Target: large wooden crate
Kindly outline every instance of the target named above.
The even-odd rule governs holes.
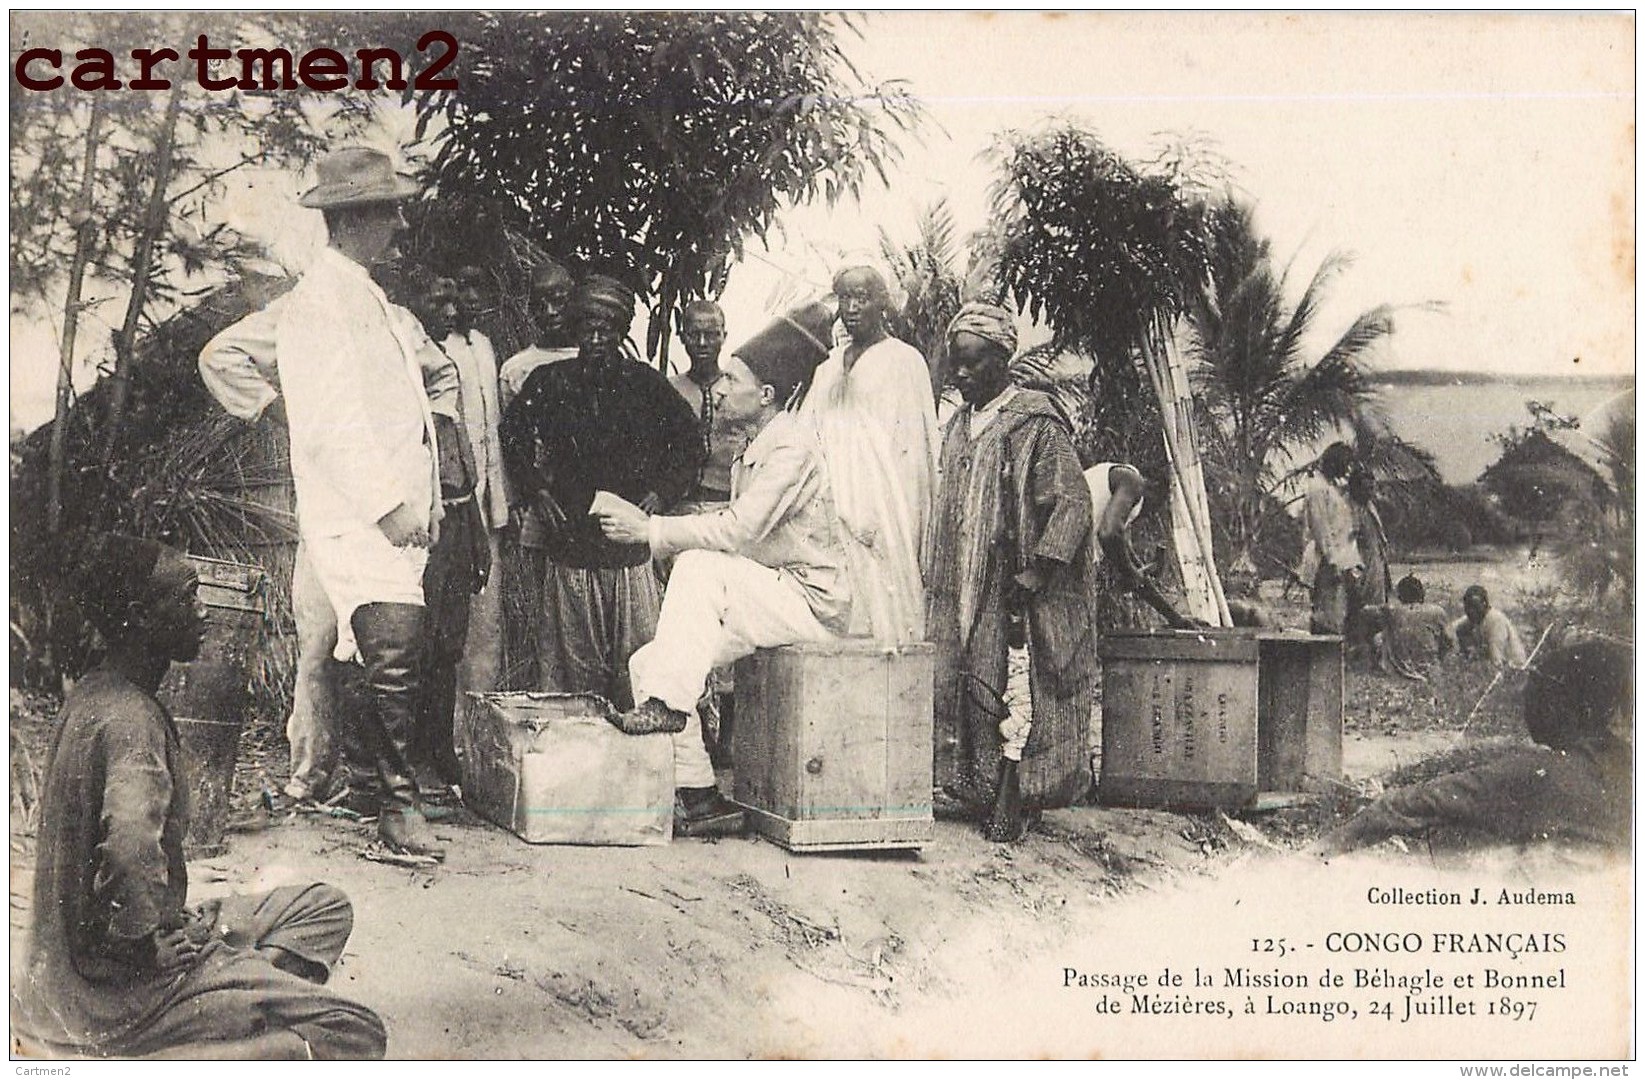
[[[472,694],[456,722],[455,741],[466,805],[530,843],[629,846],[668,844],[672,836],[674,792],[672,738],[663,734],[635,736],[622,733],[605,718],[610,706],[595,696],[520,692]]]
[[[197,660],[171,664],[156,695],[173,716],[183,750],[183,766],[190,804],[190,827],[183,846],[189,858],[214,855],[224,850],[224,837],[230,812],[238,742],[250,702],[250,688],[257,657],[266,639],[266,577],[260,569],[240,563],[189,555],[200,581],[199,596],[207,611],[205,636]]]
[[[748,808],[752,828],[790,850],[809,851],[920,847],[932,838],[932,730],[934,651],[928,643],[890,649],[867,639],[846,640],[763,649],[739,662],[735,669],[737,722],[733,734],[736,801]]]
[[[1100,649],[1103,661],[1102,765],[1097,789],[1102,802],[1155,807],[1234,808],[1246,805],[1260,792],[1320,791],[1341,777],[1342,674],[1341,639],[1333,636],[1249,631],[1152,631],[1104,637]]]

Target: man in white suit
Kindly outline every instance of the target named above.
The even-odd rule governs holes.
[[[299,201],[324,213],[330,240],[283,305],[276,326],[277,369],[289,421],[299,529],[315,575],[338,617],[338,659],[359,658],[371,693],[372,709],[362,719],[365,745],[374,749],[380,788],[379,837],[389,848],[410,855],[444,857],[421,811],[410,759],[423,664],[424,616],[423,571],[443,513],[442,499],[460,499],[474,489],[463,469],[456,415],[445,417],[443,443],[424,383],[420,354],[431,344],[416,321],[388,301],[368,270],[392,255],[397,234],[407,226],[399,203],[417,193],[414,184],[396,174],[387,155],[362,147],[333,152],[318,165],[320,183]]]
[[[338,767],[341,715],[334,655],[340,640],[337,612],[311,566],[307,542],[299,538],[291,585],[292,608],[298,642],[292,709],[285,728],[290,746],[290,776],[283,790],[293,801],[324,800],[341,790],[345,774]],[[229,414],[248,422],[289,426],[276,358],[276,331],[290,297],[289,292],[222,331],[209,342],[199,357],[199,369],[206,388]],[[454,426],[448,422],[459,414],[459,374],[451,359],[430,341],[419,341],[417,357],[426,394],[442,437],[441,449],[451,458],[458,449]],[[415,338],[422,332],[409,312],[396,308],[397,316],[406,322],[404,333]],[[448,477],[456,472],[449,461],[444,470]]]

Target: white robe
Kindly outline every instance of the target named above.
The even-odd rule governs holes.
[[[845,345],[837,346],[817,371],[800,413],[815,423],[832,480],[836,506],[845,531],[845,546],[854,599],[849,632],[896,645],[925,639],[925,598],[919,556],[932,510],[939,435],[927,366],[919,351],[899,340],[888,338],[866,349],[847,373],[844,363]]]

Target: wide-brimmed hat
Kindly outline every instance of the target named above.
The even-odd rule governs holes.
[[[397,173],[389,156],[381,151],[365,147],[348,147],[333,152],[318,162],[317,171],[320,182],[299,199],[299,205],[310,208],[323,208],[399,201],[419,195],[419,188],[413,181]]]

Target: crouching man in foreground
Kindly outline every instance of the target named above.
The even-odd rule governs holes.
[[[1476,766],[1389,791],[1340,827],[1316,841],[1312,851],[1326,857],[1376,843],[1395,835],[1418,836],[1442,829],[1476,832],[1515,844],[1551,839],[1628,850],[1632,829],[1632,741],[1618,733],[1632,731],[1634,657],[1631,645],[1606,638],[1580,638],[1551,650],[1529,673],[1523,700],[1525,726],[1537,746],[1512,749]]]
[[[591,508],[607,538],[622,543],[649,543],[653,556],[678,554],[665,593],[655,638],[632,655],[629,667],[637,707],[617,718],[617,726],[632,733],[674,731],[677,831],[686,836],[714,835],[742,828],[742,812],[718,792],[695,708],[711,671],[764,647],[829,640],[845,631],[851,602],[831,488],[813,428],[783,406],[816,366],[812,359],[788,355],[747,361],[735,356],[726,363],[715,413],[725,425],[740,427],[750,441],[733,467],[732,500],[725,509],[679,517],[650,516],[611,493],[599,492]]]
[[[206,627],[195,572],[180,554],[149,541],[106,535],[92,545],[78,575],[84,609],[107,643],[107,657],[66,696],[43,786],[28,966],[18,988],[17,1047],[26,1054],[231,1059],[382,1058],[385,1030],[374,1012],[322,989],[352,930],[352,908],[342,892],[325,884],[298,885],[184,907],[188,883],[182,845],[188,822],[187,789],[176,726],[155,696],[170,663],[197,657]]]

